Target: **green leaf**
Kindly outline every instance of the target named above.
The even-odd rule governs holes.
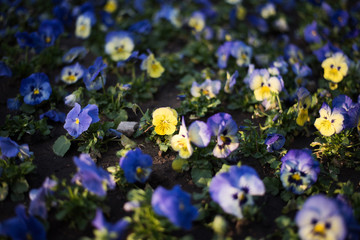
[[[191,171],[191,175],[194,183],[198,186],[200,187],[204,187],[208,185],[212,178],[212,173],[211,171],[207,169],[193,168]]]
[[[11,186],[12,191],[17,194],[20,194],[25,192],[28,191],[29,187],[28,182],[27,183],[26,179],[22,178],[23,179],[20,179]]]
[[[1,184],[0,191],[0,201],[6,200],[4,199],[7,197],[9,188],[8,189],[8,184],[6,182],[2,182]]]
[[[291,225],[292,220],[289,217],[285,216],[281,216],[277,218],[276,217],[275,221],[277,225],[280,229],[284,229],[290,227]]]
[[[265,177],[263,181],[265,185],[266,189],[266,191],[270,193],[274,196],[278,194],[279,193],[280,183],[279,179],[278,179],[274,177]]]
[[[56,140],[53,146],[53,152],[57,155],[61,157],[63,157],[69,149],[71,145],[71,141],[70,140],[65,137],[67,136],[62,135]]]
[[[123,134],[122,136],[121,134],[121,144],[122,144],[124,148],[128,149],[129,148],[134,149],[132,148],[136,148],[137,145],[136,142],[133,141],[127,137]]]
[[[13,202],[18,202],[24,200],[24,195],[23,193],[17,194],[19,193],[11,193],[10,197]]]
[[[35,112],[35,107],[31,105],[25,104],[25,103],[21,105],[20,110],[24,112],[24,113],[31,114]]]
[[[292,198],[292,193],[288,191],[284,190],[285,191],[282,191],[280,195],[283,201],[287,202],[288,201]]]

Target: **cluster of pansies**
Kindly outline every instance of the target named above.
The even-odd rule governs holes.
[[[0,6],[0,30],[1,40],[0,78],[2,82],[1,101],[6,102],[2,109],[0,132],[0,201],[18,201],[14,217],[0,216],[0,237],[15,239],[48,239],[55,220],[66,222],[83,236],[83,230],[93,226],[93,234],[83,239],[165,239],[187,238],[198,229],[211,232],[213,239],[270,239],[335,240],[356,239],[360,237],[360,198],[358,173],[360,160],[360,26],[360,3],[355,1],[313,0],[226,1],[194,0],[179,1],[141,0],[128,1],[112,0],[94,1],[34,0],[30,1],[1,1]],[[72,171],[70,176],[57,176],[57,170],[35,180],[37,167],[41,169],[45,156],[47,161],[63,160]],[[254,232],[252,226],[269,225],[264,215],[270,213],[272,231]],[[53,149],[49,154],[37,154],[37,148],[50,145]],[[105,204],[116,201],[116,210],[123,218],[113,219],[114,208]],[[150,100],[158,97],[167,98],[158,105]],[[143,112],[142,106],[151,107]],[[43,183],[33,187],[33,182]]]

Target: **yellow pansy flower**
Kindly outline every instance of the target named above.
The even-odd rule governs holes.
[[[192,155],[193,151],[193,149],[191,145],[188,132],[185,124],[184,117],[182,117],[182,124],[180,127],[179,134],[175,135],[171,138],[171,145],[174,151],[175,151],[179,152],[179,156],[182,158],[186,159],[190,157]]]
[[[342,81],[345,76],[347,75],[348,67],[346,60],[346,57],[341,52],[337,52],[339,53],[336,53],[332,56],[324,60],[321,65],[324,70],[324,78],[334,83],[338,83]]]
[[[178,123],[177,117],[177,113],[175,110],[168,107],[163,107],[157,109],[153,112],[152,117],[153,118],[152,123],[155,127],[155,130],[156,134],[161,135],[170,135],[174,133],[176,129],[177,121]]]
[[[340,111],[335,108],[332,112],[330,108],[326,103],[323,103],[323,104],[319,112],[320,113],[320,117],[316,119],[315,123],[314,124],[317,129],[324,136],[330,136],[336,133],[340,133],[342,131],[343,127],[344,116],[340,113]]]
[[[193,13],[189,20],[188,25],[192,28],[197,32],[201,32],[205,27],[205,18],[204,14],[198,11]]]
[[[113,13],[117,8],[117,1],[115,0],[108,0],[105,6],[104,7],[104,11],[108,12],[109,13]]]
[[[106,37],[105,42],[105,52],[110,56],[113,61],[121,61],[125,60],[129,58],[135,46],[130,34],[124,31],[115,31],[113,32],[109,32]]]
[[[143,70],[147,70],[147,74],[152,78],[158,78],[162,75],[165,70],[159,61],[156,60],[153,54],[151,54],[145,59],[144,59],[141,65],[141,69]]]

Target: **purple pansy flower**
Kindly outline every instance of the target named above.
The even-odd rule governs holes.
[[[48,78],[46,74],[42,73],[33,73],[35,74],[31,74],[28,78],[23,79],[21,82],[20,90],[20,94],[24,97],[24,102],[27,104],[32,105],[36,105],[40,103],[45,100],[48,100],[52,92],[52,89]]]
[[[106,234],[106,239],[117,240],[118,240],[122,239],[125,235],[125,231],[129,224],[129,222],[125,220],[121,220],[117,221],[114,225],[106,221],[101,210],[102,209],[97,209],[95,218],[92,222],[92,224],[97,230],[102,232],[103,233],[101,234]],[[105,238],[105,236],[103,235],[101,236]]]
[[[58,110],[50,110],[40,115],[40,119],[44,119],[42,118],[46,117],[55,122],[65,122],[65,117],[66,117],[65,113],[57,111]]]
[[[216,141],[217,143],[213,151],[214,156],[218,158],[225,158],[230,155],[231,152],[238,148],[239,144],[238,140],[236,136],[237,130],[238,130],[236,122],[232,119],[231,115],[226,113],[218,113],[209,118],[207,121],[208,128],[211,133],[211,135],[216,137],[217,139]]]
[[[76,138],[82,134],[80,133],[82,133],[88,129],[91,123],[95,123],[99,121],[98,112],[98,108],[96,105],[90,104],[83,109],[81,109],[81,106],[77,103],[75,103],[75,105],[73,109],[67,114],[65,121],[64,127],[68,132],[69,134],[75,138]]]
[[[265,194],[265,187],[262,181],[254,169],[248,166],[231,166],[228,172],[223,172],[218,174],[214,177],[210,183],[209,190],[210,195],[213,201],[219,204],[226,213],[231,214],[235,216],[240,219],[243,218],[242,207],[246,205],[254,205],[253,196],[260,196]]]
[[[360,103],[354,103],[351,98],[345,95],[340,95],[335,98],[334,97],[332,104],[334,109],[335,108],[340,109],[341,114],[344,116],[344,120],[343,125],[344,123],[344,129],[350,129],[356,127],[358,122],[357,121],[358,117],[360,113]]]
[[[135,183],[137,181],[143,183],[147,180],[151,172],[152,160],[151,156],[147,154],[143,154],[141,150],[138,148],[134,149],[136,150],[129,150],[125,156],[121,158],[119,163],[124,172],[127,181],[131,183]]]
[[[312,23],[307,25],[304,30],[304,36],[305,40],[309,43],[319,43],[321,42],[321,38],[319,32],[318,33],[317,23],[318,22],[314,21]]]
[[[182,190],[179,185],[175,185],[173,189],[167,190],[161,186],[157,187],[154,192],[152,196],[151,204],[155,213],[161,216],[168,218],[171,223],[178,227],[188,230],[192,227],[192,221],[196,219],[198,215],[198,209],[192,205],[190,195]]]
[[[96,166],[95,162],[91,158],[89,154],[82,154],[78,157],[73,157],[74,162],[78,169],[78,172],[74,176],[72,180],[74,182],[80,182],[83,187],[97,196],[104,197],[108,186],[112,190],[115,186],[115,182],[112,176],[108,172],[101,168]]]
[[[40,188],[38,189],[33,189],[29,192],[30,200],[31,200],[29,208],[29,214],[33,215],[34,216],[38,216],[42,218],[42,219],[46,219],[47,218],[46,197],[47,197],[53,193],[52,189],[57,186],[57,182],[47,177]]]
[[[311,150],[307,149],[298,150],[292,149],[281,159],[282,163],[280,173],[280,178],[284,187],[288,190],[296,194],[301,194],[313,185],[317,181],[317,177],[320,171],[319,162],[315,160],[311,154]]]
[[[270,152],[278,151],[279,150],[284,146],[285,142],[285,138],[283,135],[275,133],[270,133],[272,134],[268,134],[266,140],[265,138],[265,143],[267,146],[267,151]]]
[[[45,228],[37,218],[31,215],[27,217],[26,213],[25,206],[19,205],[15,208],[16,216],[0,223],[0,235],[5,236],[11,237],[13,239],[27,239],[46,240],[46,235]]]

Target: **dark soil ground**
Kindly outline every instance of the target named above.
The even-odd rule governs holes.
[[[37,135],[29,136],[25,136],[20,143],[28,143],[31,151],[34,152],[35,158],[34,162],[37,167],[35,172],[28,176],[28,181],[31,189],[40,187],[42,183],[47,176],[55,175],[58,179],[66,179],[70,182],[73,174],[77,171],[72,158],[79,155],[74,144],[64,158],[55,155],[52,150],[53,143],[59,136],[67,133],[62,124],[52,124],[54,128],[51,133],[50,137],[45,138]],[[153,159],[153,169],[148,182],[154,189],[160,185],[166,188],[170,188],[179,183],[182,189],[191,193],[201,191],[192,181],[189,172],[181,173],[175,172],[171,167],[172,160],[174,160],[176,156],[175,152],[169,151],[167,153],[159,154],[158,146],[150,142],[146,142],[143,136],[133,140],[137,142],[139,148],[145,153],[151,155]],[[267,193],[261,200],[262,210],[264,219],[259,222],[242,221],[232,222],[228,233],[235,239],[243,239],[247,236],[252,236],[258,239],[272,233],[275,228],[274,218],[280,216],[281,211],[285,204],[279,196],[275,197]],[[92,228],[90,225],[82,232],[69,228],[67,223],[55,220],[54,213],[50,210],[49,219],[48,239],[78,239],[82,236],[92,236]],[[181,103],[175,98],[179,94],[175,83],[169,83],[159,89],[153,100],[139,105],[144,110],[167,106],[174,108],[179,107]],[[121,218],[130,214],[123,210],[123,205],[126,201],[126,193],[117,187],[115,190],[108,191],[107,197],[105,202],[110,208],[110,214],[108,217],[109,222],[114,222]],[[0,112],[0,125],[4,123],[5,115],[9,113],[6,107],[6,98],[15,97],[19,90],[20,80],[0,79],[0,101],[1,105]],[[97,164],[105,168],[119,164],[119,159],[115,153],[122,148],[118,143],[111,143],[107,152],[103,153]],[[196,221],[193,228],[190,232],[179,231],[174,234],[177,236],[182,236],[186,234],[191,234],[196,240],[211,239],[212,234],[212,230],[196,224]],[[0,203],[0,222],[10,217],[14,216],[14,209],[17,204],[8,199]],[[254,167],[259,174],[261,178],[272,175],[271,171],[261,165],[257,160],[249,158],[242,157],[242,163]],[[339,177],[341,181],[350,179],[355,185],[359,187],[360,177],[353,169],[343,169]],[[287,149],[295,148],[299,149],[307,147],[309,148],[313,138],[299,137],[287,146]],[[226,111],[232,115],[238,125],[241,125],[245,119],[251,119],[251,114],[238,111]],[[140,116],[133,115],[131,120],[138,120]],[[25,205],[29,205],[29,200],[26,196]],[[253,120],[259,122],[259,119]]]

